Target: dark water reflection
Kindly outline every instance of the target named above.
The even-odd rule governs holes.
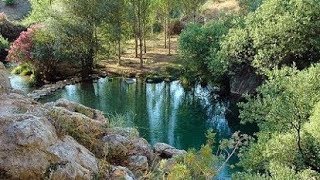
[[[205,142],[205,133],[210,128],[214,129],[217,133],[218,139],[230,137],[232,131],[225,117],[226,112],[227,102],[212,100],[210,88],[205,88],[197,87],[194,92],[185,92],[179,82],[152,84],[148,84],[141,81],[131,84],[126,83],[126,81],[120,78],[111,79],[109,78],[100,79],[96,82],[89,82],[76,85],[70,85],[63,89],[56,92],[56,93],[41,100],[43,102],[55,101],[60,98],[65,98],[103,111],[107,114],[118,114],[125,115],[128,119],[129,123],[138,128],[140,134],[152,144],[159,142],[164,142],[181,149],[198,148]],[[226,169],[222,172],[221,176],[226,177],[231,173]]]

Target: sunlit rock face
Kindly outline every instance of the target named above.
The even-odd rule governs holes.
[[[0,179],[41,179],[45,178],[56,179],[92,179],[94,174],[98,173],[98,162],[95,156],[87,149],[69,136],[58,136],[55,126],[51,123],[46,114],[47,109],[44,108],[43,105],[17,94],[2,94],[0,97],[0,147]]]

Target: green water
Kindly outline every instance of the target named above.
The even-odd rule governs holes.
[[[218,139],[231,137],[230,136],[234,130],[228,124],[226,117],[226,111],[228,102],[224,102],[219,100],[215,100],[211,94],[212,90],[208,88],[197,87],[193,92],[185,92],[179,82],[153,84],[149,84],[139,81],[129,85],[124,79],[118,78],[111,79],[105,78],[94,82],[88,82],[75,85],[70,85],[41,100],[41,102],[47,102],[56,100],[62,98],[78,102],[87,106],[101,110],[108,115],[120,114],[126,116],[130,124],[138,129],[141,136],[148,140],[152,144],[159,142],[164,142],[180,149],[199,148],[205,141],[205,133],[210,128],[214,129],[217,134]],[[226,166],[219,179],[229,179],[231,172]],[[229,121],[234,121],[230,118]]]

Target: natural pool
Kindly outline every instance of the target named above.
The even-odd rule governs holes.
[[[215,98],[210,87],[203,88],[199,86],[192,92],[186,92],[178,81],[169,83],[149,84],[141,81],[129,82],[122,78],[103,78],[93,82],[86,82],[74,85],[69,85],[51,95],[39,100],[44,103],[52,101],[62,98],[68,99],[96,109],[102,110],[107,115],[114,115],[119,114],[125,116],[129,124],[137,128],[141,136],[148,140],[152,144],[159,142],[164,142],[174,146],[180,149],[198,148],[205,143],[205,134],[208,129],[213,128],[217,134],[217,139],[228,138],[239,127],[237,123],[232,123],[233,128],[227,123],[236,121],[232,119],[226,119],[226,112],[229,105],[228,101],[223,101]],[[229,179],[232,172],[227,166],[220,174],[219,179]]]

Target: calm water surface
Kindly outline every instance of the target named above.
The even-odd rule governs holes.
[[[104,78],[94,82],[88,82],[75,85],[69,85],[53,94],[42,99],[41,102],[48,102],[63,98],[77,102],[93,108],[101,110],[107,115],[114,115],[118,114],[126,116],[129,124],[135,127],[139,130],[141,136],[148,140],[152,144],[159,142],[164,142],[180,149],[185,149],[194,148],[199,149],[201,145],[205,143],[205,134],[207,130],[211,128],[215,130],[218,139],[227,138],[236,130],[230,127],[226,118],[226,110],[228,106],[228,102],[216,100],[211,96],[212,89],[208,88],[197,87],[193,92],[186,92],[178,81],[169,83],[150,84],[139,81],[129,85],[123,78]],[[232,172],[226,167],[220,174],[219,179],[229,179]],[[229,121],[234,121],[230,118]]]

